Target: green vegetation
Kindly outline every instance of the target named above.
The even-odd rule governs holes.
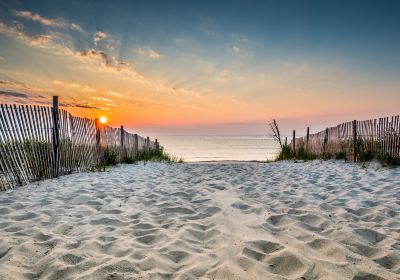
[[[183,163],[183,159],[176,157],[170,155],[162,150],[158,150],[140,151],[139,153],[132,155],[126,155],[119,159],[119,151],[114,148],[107,148],[102,151],[102,156],[99,162],[91,171],[105,171],[107,166],[114,166],[119,163],[132,164],[136,164],[140,162],[144,162],[145,164],[150,161],[160,162],[175,163]]]
[[[289,146],[285,145],[283,145],[280,152],[277,157],[276,160],[276,161],[287,160],[294,159],[295,157],[294,153],[291,150]]]
[[[53,149],[51,144],[47,142],[35,140],[24,140],[22,141],[11,141],[0,144],[0,149],[6,156],[0,158],[0,172],[4,172],[2,166],[4,166],[6,170],[13,172],[13,176],[20,177],[20,176],[21,170],[29,170],[28,174],[33,181],[49,178],[52,170],[47,165],[52,162]],[[16,179],[20,182],[20,178]]]
[[[310,160],[321,159],[325,160],[332,159],[336,159],[340,160],[342,159],[346,160],[346,153],[342,150],[334,154],[324,153],[318,156],[309,152],[302,147],[300,148],[294,153],[291,148],[287,145],[283,145],[281,150],[277,157],[276,157],[275,161],[288,160]],[[380,156],[373,153],[368,149],[366,145],[358,143],[357,152],[357,161],[361,163],[364,168],[367,162],[374,160],[378,160],[383,167],[387,167],[400,166],[400,156],[394,157],[389,154],[385,154]]]
[[[99,161],[94,167],[95,168],[91,170],[93,171],[105,171],[107,166],[114,166],[118,164],[118,158],[119,154],[116,148],[108,147],[102,150],[102,154]]]
[[[148,151],[142,151],[135,155],[131,156],[127,156],[123,157],[121,161],[122,163],[133,164],[143,161],[145,163],[149,161],[163,162],[172,163],[183,163],[183,159],[181,158],[175,157],[170,155],[162,150],[152,150]]]
[[[313,160],[317,159],[317,156],[308,151],[302,147],[296,151],[296,153],[295,158],[301,160]],[[326,154],[324,154],[323,157],[328,155]]]
[[[364,140],[360,138],[354,143],[342,141],[340,143],[340,150],[333,154],[324,151],[322,154],[318,155],[312,153],[302,146],[293,151],[286,141],[282,144],[280,130],[276,120],[272,120],[269,124],[271,133],[270,135],[279,145],[281,149],[275,161],[288,160],[310,160],[321,159],[326,160],[334,158],[335,159],[348,159],[348,155],[345,151],[350,151],[355,153],[355,158],[357,162],[361,162],[363,167],[365,167],[367,162],[369,162],[375,159],[379,161],[382,166],[400,166],[400,155],[394,156],[386,153],[382,155],[376,151],[381,151],[380,143],[368,140]],[[379,147],[374,152],[372,147]],[[399,136],[396,135],[391,137],[394,138]]]
[[[276,159],[276,161],[285,160],[289,160],[293,159],[300,160],[314,160],[318,158],[317,156],[309,152],[305,149],[303,147],[298,149],[295,154],[292,150],[288,145],[283,145],[281,150]]]
[[[333,158],[340,160],[342,160],[346,159],[346,155],[344,151],[342,150],[340,151],[339,151],[335,153],[335,157]]]
[[[380,162],[382,166],[387,167],[396,166],[400,166],[400,156],[394,157],[388,154],[382,155],[384,156],[379,157],[379,162]]]

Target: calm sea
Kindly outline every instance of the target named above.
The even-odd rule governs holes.
[[[154,138],[159,139],[160,143],[169,154],[184,158],[186,162],[203,161],[239,160],[248,161],[253,160],[262,161],[274,159],[278,150],[278,146],[270,137],[264,136],[206,136],[170,135],[155,136]]]

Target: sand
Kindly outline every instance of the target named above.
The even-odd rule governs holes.
[[[343,162],[325,161],[314,161],[302,163],[285,162],[273,163],[242,163],[238,162],[169,164],[155,163],[122,166],[110,169],[106,172],[74,174],[33,184],[0,194],[0,279],[336,279],[372,280],[385,279],[400,279],[400,169],[385,169],[373,164],[367,168]]]

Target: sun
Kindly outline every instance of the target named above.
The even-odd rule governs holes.
[[[99,118],[100,123],[105,124],[107,122],[107,118],[104,116],[103,116]]]

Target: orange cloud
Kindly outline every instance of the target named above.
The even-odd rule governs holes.
[[[40,15],[36,13],[33,13],[29,11],[14,11],[14,15],[23,18],[37,22],[47,26],[56,27],[60,28],[73,30],[81,32],[84,32],[82,28],[77,24],[71,23],[67,23],[64,21],[60,19],[51,19],[45,18]]]

